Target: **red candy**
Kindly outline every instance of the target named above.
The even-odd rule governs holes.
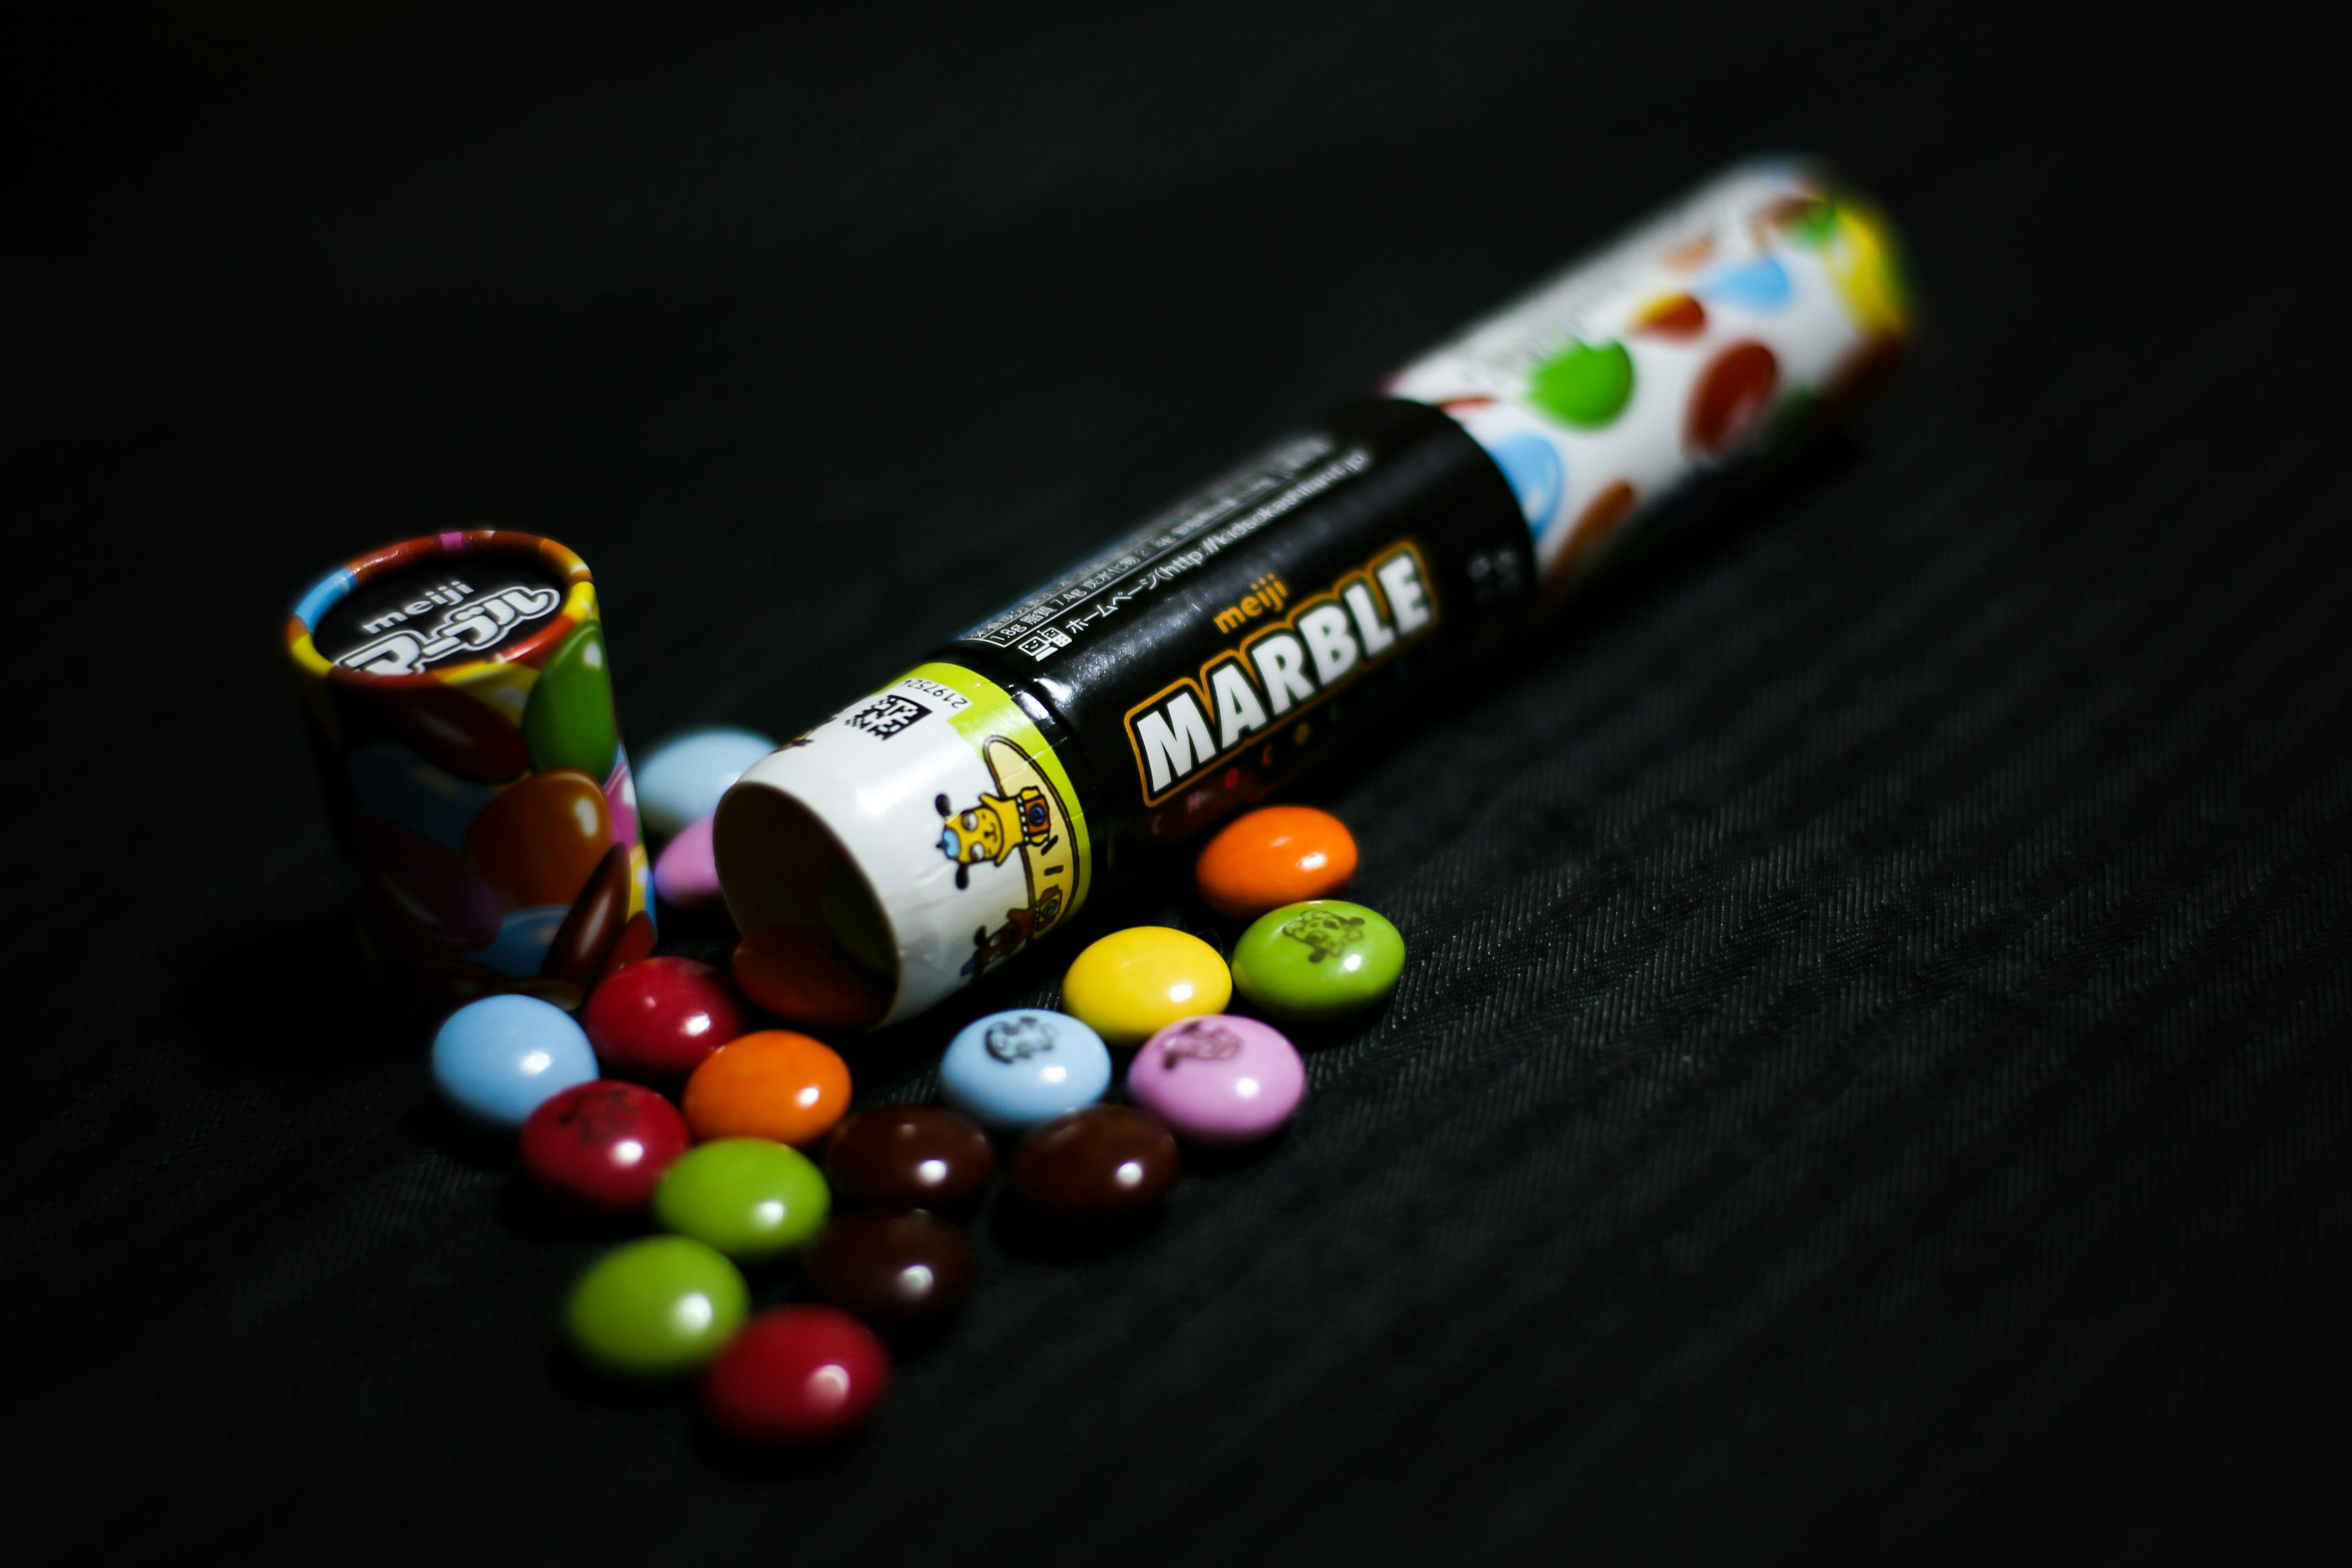
[[[668,1080],[688,1075],[715,1050],[745,1032],[741,997],[725,974],[709,965],[681,957],[646,958],[616,970],[591,995],[582,1021],[604,1072],[619,1076]]]
[[[539,1105],[526,1121],[520,1134],[519,1155],[525,1173],[541,1190],[573,1206],[596,1214],[623,1215],[644,1208],[663,1173],[691,1144],[682,1114],[663,1096],[635,1084],[599,1079],[562,1091]]]
[[[732,960],[733,974],[745,994],[762,1009],[785,1021],[807,1027],[866,1028],[877,1022],[887,1009],[890,992],[882,981],[847,958],[828,933],[809,928],[786,926],[753,931],[739,944]]]
[[[768,1310],[754,1316],[703,1372],[700,1387],[703,1408],[718,1427],[742,1441],[768,1446],[813,1447],[846,1437],[865,1425],[893,1379],[890,1356],[872,1331],[845,1310],[819,1305],[796,1305]]]

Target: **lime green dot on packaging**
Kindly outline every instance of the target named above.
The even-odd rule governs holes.
[[[829,1190],[819,1167],[795,1150],[763,1138],[724,1138],[699,1145],[675,1161],[656,1188],[651,1208],[656,1223],[740,1261],[759,1261],[786,1253],[812,1241],[829,1215]]]
[[[1273,910],[1251,924],[1235,945],[1232,966],[1235,990],[1258,1009],[1286,1021],[1314,1022],[1339,1017],[1376,1004],[1392,990],[1402,972],[1406,948],[1393,924],[1370,908],[1342,900],[1309,900]]]
[[[1630,353],[1622,343],[1612,341],[1596,346],[1580,342],[1538,366],[1530,383],[1528,396],[1537,406],[1574,428],[1599,429],[1613,422],[1630,403],[1635,376]]]
[[[897,954],[888,926],[861,875],[845,860],[829,873],[820,894],[820,910],[826,925],[842,951],[864,968],[887,976],[896,973]]]
[[[689,1373],[726,1345],[748,1311],[748,1288],[737,1267],[710,1247],[684,1237],[654,1237],[616,1247],[590,1268],[573,1289],[566,1309],[566,1328],[571,1343],[583,1361],[610,1376],[634,1380],[654,1380]]]

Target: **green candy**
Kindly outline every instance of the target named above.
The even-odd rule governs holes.
[[[656,1237],[635,1241],[610,1251],[586,1272],[573,1290],[566,1309],[566,1326],[572,1345],[585,1362],[612,1376],[633,1380],[654,1380],[689,1373],[721,1349],[733,1336],[747,1314],[749,1291],[735,1265],[702,1243],[681,1237]]]
[[[829,1213],[829,1189],[820,1168],[795,1150],[761,1138],[726,1138],[701,1144],[674,1162],[656,1188],[651,1208],[656,1223],[740,1261],[761,1261],[808,1244],[824,1224]]]
[[[599,624],[592,621],[578,627],[560,645],[542,668],[523,711],[521,727],[535,771],[576,768],[601,783],[611,774],[618,742],[607,660]]]
[[[1612,341],[1597,346],[1580,342],[1538,367],[1529,384],[1528,396],[1535,405],[1573,428],[1599,429],[1613,422],[1627,405],[1633,392],[1634,374],[1631,355],[1622,343]]]
[[[1284,906],[1261,916],[1244,932],[1235,946],[1231,965],[1235,990],[1262,1011],[1286,1021],[1318,1022],[1369,1007],[1385,997],[1397,983],[1406,955],[1403,941],[1392,924],[1371,909],[1344,900],[1315,900]]]

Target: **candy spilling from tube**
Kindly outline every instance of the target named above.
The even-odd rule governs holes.
[[[887,1340],[937,1328],[969,1290],[976,1261],[961,1229],[1003,1170],[1009,1206],[1108,1236],[1160,1202],[1183,1172],[1181,1149],[1263,1140],[1291,1119],[1307,1086],[1304,1058],[1276,1025],[1317,1026],[1379,1004],[1403,973],[1404,940],[1379,912],[1342,899],[1358,846],[1338,819],[1306,807],[1244,808],[1447,679],[1577,580],[1650,510],[1832,415],[1892,363],[1906,334],[1903,287],[1884,224],[1804,165],[1773,162],[1738,169],[1402,372],[1381,399],[1339,412],[1225,476],[783,748],[747,730],[697,731],[646,759],[644,822],[669,847],[650,876],[584,565],[560,546],[514,534],[441,534],[352,563],[309,592],[288,628],[329,794],[375,953],[412,996],[446,1011],[433,1065],[444,1100],[474,1127],[516,1138],[525,1174],[553,1200],[604,1216],[644,1214],[665,1231],[614,1250],[581,1279],[565,1314],[574,1352],[610,1376],[645,1381],[697,1373],[708,1419],[745,1441],[799,1446],[845,1437],[869,1419],[894,1374]],[[914,1015],[1067,925],[1123,841],[1171,843],[1218,829],[1194,865],[1202,902],[1245,928],[1221,948],[1167,927],[1113,931],[1078,953],[1063,979],[1062,1007],[992,1013],[961,1031],[941,1066],[945,1106],[887,1105],[852,1114],[849,1067],[805,1029],[862,1030]],[[654,950],[649,883],[680,910],[723,897],[742,935],[730,973]],[[782,1263],[818,1301],[751,1309]]]

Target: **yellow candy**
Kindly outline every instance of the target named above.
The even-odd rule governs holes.
[[[1221,1013],[1232,998],[1230,970],[1215,950],[1202,940],[1171,928],[1148,926],[1126,929],[1105,937],[1085,949],[1072,963],[1063,981],[1063,1009],[1094,1029],[1110,1047],[1134,1048],[1166,1026],[1181,1018]]]

